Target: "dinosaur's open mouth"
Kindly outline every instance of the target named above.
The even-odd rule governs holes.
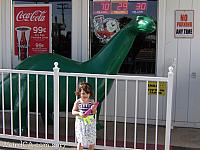
[[[156,27],[152,25],[153,26],[144,27],[140,27],[137,29],[141,32],[151,33],[151,32],[155,31]]]

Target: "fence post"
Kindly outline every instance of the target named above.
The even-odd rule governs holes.
[[[173,71],[173,67],[171,66],[169,67],[168,78],[167,94],[167,102],[166,117],[166,123],[165,138],[165,150],[170,150],[170,142],[171,128],[171,124],[172,120],[171,122],[172,105],[172,101],[173,85],[173,78],[174,74]]]
[[[54,85],[54,137],[55,145],[54,145],[56,149],[59,148],[59,143],[58,145],[59,141],[59,69],[61,68],[58,68],[58,62],[55,62],[54,65],[54,69],[53,67],[54,74],[53,78],[54,82],[53,87]]]

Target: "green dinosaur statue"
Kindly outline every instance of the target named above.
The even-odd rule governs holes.
[[[64,57],[56,54],[41,54],[33,56],[28,58],[16,67],[16,69],[21,70],[53,71],[52,70],[55,61],[59,63],[60,72],[88,73],[101,74],[117,74],[120,68],[120,67],[132,46],[134,40],[138,34],[143,33],[150,33],[154,31],[156,27],[154,21],[150,18],[146,16],[138,16],[129,23],[129,24],[119,31],[94,57],[87,61],[82,63]],[[25,132],[27,128],[27,75],[21,75],[21,86],[20,90],[21,104],[21,110],[22,128],[21,133]],[[12,92],[13,104],[14,126],[15,132],[19,132],[19,103],[18,80],[18,74],[12,74]],[[44,115],[45,107],[45,76],[39,75],[38,79],[39,87],[38,93],[39,97],[39,112]],[[36,105],[36,79],[35,75],[30,75],[29,86],[30,84],[30,111],[35,111]],[[65,111],[66,101],[66,77],[60,77],[60,111]],[[47,82],[48,86],[47,88],[48,94],[48,114],[53,113],[53,78],[49,76]],[[69,91],[69,110],[71,110],[75,99],[75,95],[74,94],[76,82],[75,77],[69,77],[68,87]],[[6,76],[4,79],[4,95],[6,95],[4,99],[5,103],[4,109],[10,109],[10,77]],[[101,104],[105,95],[104,89],[105,83],[105,79],[98,79],[98,94],[97,98],[100,103],[98,109],[97,120],[100,112]],[[108,93],[112,85],[113,80],[109,79],[107,85]],[[94,88],[95,83],[95,79],[89,78],[88,81]],[[2,101],[2,90],[0,90],[0,101]],[[86,79],[80,78],[79,81],[80,82]],[[2,89],[2,84],[0,84],[0,88]],[[1,106],[2,102],[0,102],[0,107]]]

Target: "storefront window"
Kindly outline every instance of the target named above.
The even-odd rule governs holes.
[[[138,15],[146,15],[152,17],[157,24],[157,0],[151,0],[143,1],[145,0],[140,1],[128,0],[91,0],[90,3],[90,39],[91,47],[90,51],[91,53],[91,57],[95,55],[112,37],[115,34],[127,24],[135,17]],[[120,69],[120,73],[143,74],[155,74],[156,54],[156,31],[148,35],[138,35],[136,38],[132,47],[124,61]],[[107,30],[107,22],[112,22],[112,30],[110,31]],[[95,32],[98,25],[96,24],[101,24],[102,29],[98,30],[103,32]]]
[[[72,0],[13,0],[13,4],[39,4],[51,4],[52,6],[52,32],[51,30],[52,50],[53,52],[64,56],[70,58],[71,58],[71,40],[72,22]]]

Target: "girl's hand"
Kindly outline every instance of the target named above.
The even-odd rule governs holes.
[[[81,112],[79,112],[79,116],[84,118],[88,117],[86,115]]]
[[[91,107],[93,115],[94,114],[98,113],[97,112],[97,106],[96,105],[92,105]]]
[[[92,111],[97,109],[97,106],[96,105],[92,105],[91,107]]]

